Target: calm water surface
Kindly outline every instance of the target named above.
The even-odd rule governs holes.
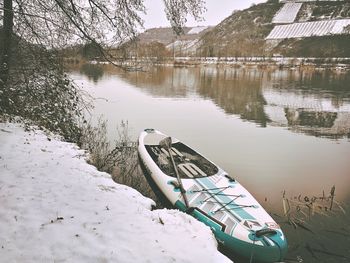
[[[71,73],[73,78],[95,97],[94,117],[103,114],[109,122],[109,135],[112,141],[116,134],[116,127],[121,120],[128,120],[133,140],[145,128],[154,128],[178,138],[191,146],[220,166],[244,185],[273,216],[279,222],[286,233],[290,245],[289,262],[350,262],[350,228],[349,224],[350,184],[350,73],[333,73],[326,71],[267,70],[206,67],[190,68],[155,67],[146,72],[123,72],[110,66],[94,66],[88,65]],[[315,196],[328,195],[334,184],[336,198],[346,213],[337,206],[332,212],[318,213],[307,217],[299,213],[296,217],[306,221],[305,228],[291,226],[283,215],[282,204],[282,193],[292,200]],[[327,205],[322,202],[319,206],[322,210]]]

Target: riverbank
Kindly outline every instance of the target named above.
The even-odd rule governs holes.
[[[245,68],[274,69],[323,70],[330,70],[336,72],[346,72],[350,70],[350,58],[331,58],[291,57],[275,56],[273,57],[187,57],[165,58],[160,59],[152,57],[133,59],[122,59],[113,61],[113,63],[123,68],[128,71],[142,71],[149,67],[157,65],[158,66],[191,67],[202,66],[213,66],[224,67]],[[94,60],[89,63],[96,64],[108,64],[112,62]]]
[[[5,262],[45,262],[49,261],[90,262],[232,262],[217,251],[217,244],[209,228],[186,214],[173,210],[150,210],[154,202],[150,199],[146,198],[132,188],[114,183],[108,174],[99,172],[96,168],[86,163],[86,154],[74,144],[63,142],[57,136],[32,128],[27,132],[21,124],[0,123],[0,240],[1,260]]]
[[[262,69],[275,68],[282,69],[286,68],[297,69],[327,69],[339,71],[345,71],[350,70],[350,58],[320,58],[298,57],[291,57],[276,56],[272,57],[211,57],[203,58],[177,57],[174,62],[174,66],[199,65],[205,65],[203,66],[212,65],[222,66],[237,67],[237,68],[244,67],[256,67]]]

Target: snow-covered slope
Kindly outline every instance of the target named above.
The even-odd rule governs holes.
[[[193,55],[197,52],[196,51],[200,44],[200,41],[197,39],[193,40],[177,40],[170,44],[165,47],[169,50],[175,51],[178,55],[184,56]]]
[[[208,26],[196,26],[198,27],[194,27],[189,31],[187,32],[188,36],[190,34],[198,34],[205,30],[209,28]]]
[[[272,21],[272,23],[278,23],[282,24],[287,23],[292,23],[294,22],[299,11],[302,5],[302,3],[287,3],[277,12]]]
[[[216,242],[209,228],[187,215],[174,210],[150,210],[153,201],[144,197],[134,189],[114,183],[108,174],[98,172],[96,168],[86,163],[84,152],[75,145],[61,141],[38,130],[27,132],[18,124],[0,124],[0,262],[7,262],[205,262],[231,262],[216,250]]]
[[[345,34],[346,32],[345,28],[350,25],[350,19],[340,19],[336,20],[330,20],[309,22],[299,23],[284,25],[275,26],[268,36],[265,38],[268,40],[276,39],[297,38],[301,38],[315,36],[323,36],[339,34]]]

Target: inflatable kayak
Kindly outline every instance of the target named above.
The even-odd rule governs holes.
[[[247,190],[237,181],[229,176],[226,172],[197,152],[175,138],[168,137],[164,134],[154,129],[146,129],[140,134],[138,144],[139,157],[143,168],[155,183],[157,187],[172,205],[196,218],[211,228],[216,238],[225,248],[237,255],[250,259],[254,262],[276,262],[282,260],[287,251],[287,241],[279,226]]]

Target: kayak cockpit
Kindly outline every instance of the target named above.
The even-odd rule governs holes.
[[[218,167],[199,154],[195,151],[190,148],[186,145],[180,142],[176,142],[171,145],[171,153],[173,157],[181,178],[186,179],[200,178],[210,176],[217,174],[219,170]],[[169,152],[163,148],[158,145],[144,145],[147,151],[153,160],[158,166],[162,171],[165,174],[172,177],[176,177],[175,173],[173,168],[168,160],[169,156]]]

